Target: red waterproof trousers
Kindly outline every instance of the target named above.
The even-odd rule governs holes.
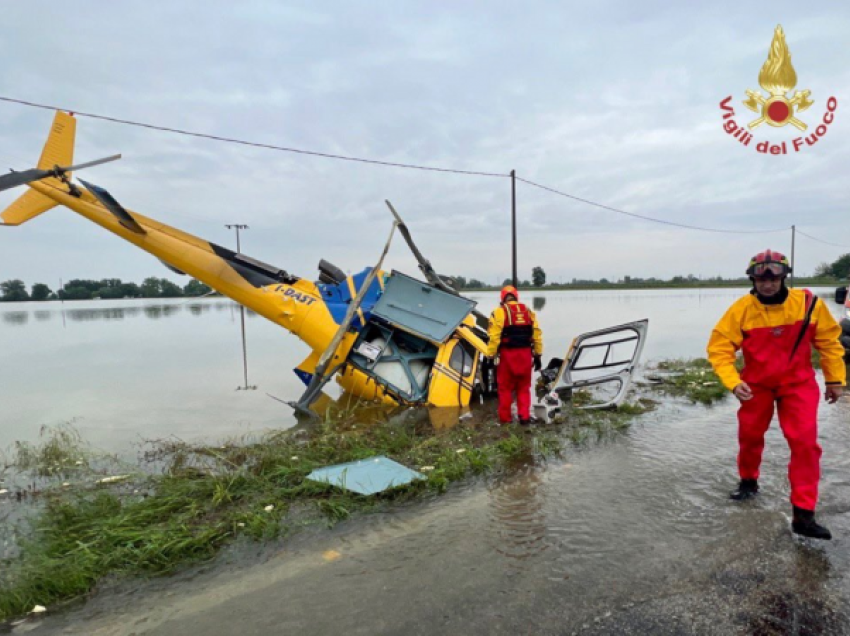
[[[814,510],[817,503],[820,474],[819,464],[822,451],[817,439],[817,414],[820,395],[820,390],[814,378],[801,382],[768,388],[750,383],[754,398],[742,402],[738,413],[739,427],[739,451],[738,460],[739,474],[742,479],[757,479],[764,446],[764,437],[774,413],[774,403],[777,407],[780,426],[790,448],[791,455],[788,467],[788,475],[791,487],[791,504],[807,510]]]
[[[514,391],[517,399],[518,415],[521,420],[528,420],[530,416],[532,365],[533,361],[531,348],[502,348],[499,352],[500,361],[497,368],[498,397],[499,401],[498,413],[500,422],[507,423],[512,421],[511,408]]]

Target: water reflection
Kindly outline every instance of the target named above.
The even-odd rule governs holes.
[[[181,311],[182,307],[178,305],[152,305],[144,308],[145,315],[149,318],[156,319],[173,315]]]
[[[154,320],[182,313],[186,310],[191,316],[200,316],[213,310],[224,311],[233,307],[234,303],[223,302],[214,304],[195,303],[182,305],[178,304],[170,304],[123,307],[110,307],[60,308],[48,310],[26,310],[0,311],[3,322],[10,325],[26,325],[32,316],[39,322],[46,322],[52,320],[53,316],[61,313],[63,318],[75,322],[110,321],[118,321],[142,315]],[[248,314],[251,318],[257,314],[249,311]]]
[[[547,300],[545,296],[533,296],[532,301],[533,311],[540,311],[544,308],[546,304],[546,300]]]
[[[3,323],[11,325],[26,325],[32,316],[39,322],[51,321],[54,316],[59,314],[73,322],[110,321],[118,321],[142,315],[155,320],[186,312],[193,316],[199,316],[210,312],[214,309],[219,312],[239,306],[231,302],[204,303],[198,302],[191,303],[159,304],[140,306],[112,307],[100,307],[96,306],[67,308],[57,305],[55,309],[12,310],[0,311]],[[248,317],[257,316],[253,311],[247,311]]]
[[[493,549],[515,565],[545,552],[549,546],[546,541],[547,527],[544,506],[545,498],[541,478],[541,469],[533,464],[533,458],[528,457],[528,463],[522,469],[495,479],[488,488],[488,501],[492,523],[489,528],[491,532],[489,539]]]
[[[4,323],[15,325],[23,325],[27,323],[29,319],[29,312],[23,311],[13,311],[9,312],[4,312],[2,315]]]
[[[387,423],[395,416],[404,412],[403,408],[372,402],[344,392],[337,397],[333,397],[327,393],[321,391],[308,408],[322,421],[333,420],[340,421],[344,420],[364,428]],[[302,424],[316,423],[314,419],[300,415],[296,411],[295,415]],[[284,401],[274,397],[279,401]]]
[[[140,313],[140,308],[101,308],[99,309],[71,309],[65,312],[68,319],[73,322],[85,322],[101,320],[115,321],[124,319],[125,315],[130,316]]]
[[[203,304],[191,304],[186,306],[190,313],[195,316],[200,315],[211,310],[211,306]]]
[[[460,421],[470,418],[472,414],[469,407],[437,407],[427,406],[428,418],[433,429],[437,431],[453,429]]]

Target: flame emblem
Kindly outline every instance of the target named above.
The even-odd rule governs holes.
[[[790,100],[785,95],[797,85],[797,77],[791,61],[791,55],[788,49],[782,27],[778,25],[775,30],[768,57],[759,74],[759,85],[770,94],[766,99],[760,91],[746,90],[748,99],[743,102],[749,109],[760,114],[759,118],[749,123],[748,128],[753,129],[765,123],[775,127],[782,127],[790,123],[800,130],[806,130],[807,125],[795,117],[795,108],[798,113],[809,108],[814,103],[810,98],[811,90],[797,91]]]

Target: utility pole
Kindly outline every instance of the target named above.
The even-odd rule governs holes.
[[[511,178],[512,200],[512,282],[514,287],[518,287],[517,262],[517,242],[516,219],[516,177],[515,170],[512,170],[510,174]]]
[[[237,390],[248,390],[255,387],[248,387],[248,381],[246,336],[245,325],[245,307],[240,302],[241,335],[242,339],[244,379],[244,387],[237,387]],[[243,224],[225,224],[226,229],[234,229],[236,233],[237,253],[241,253],[240,230],[247,230],[250,226]]]
[[[236,233],[237,253],[241,253],[240,236],[239,231],[249,229],[249,226],[244,224],[225,224],[226,229],[235,229]]]
[[[791,254],[791,260],[790,287],[794,287],[794,277],[795,255],[795,247],[796,229],[796,225],[791,226],[792,231]]]
[[[64,286],[63,280],[60,276],[60,284],[59,289],[57,292],[57,296],[59,296],[62,316],[63,322],[63,328],[66,328],[66,321],[64,309],[64,296],[63,292]]]

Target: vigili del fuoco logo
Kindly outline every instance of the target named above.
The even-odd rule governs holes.
[[[767,95],[758,90],[746,90],[747,99],[741,103],[759,116],[743,126],[734,121],[735,111],[731,105],[733,98],[730,94],[718,104],[723,112],[723,129],[745,147],[749,147],[754,138],[752,131],[765,124],[777,128],[791,125],[804,134],[791,140],[772,143],[768,140],[757,141],[753,147],[760,153],[776,155],[788,154],[789,150],[797,152],[814,145],[827,133],[829,125],[833,123],[838,100],[833,96],[828,98],[823,116],[812,131],[799,115],[814,104],[810,90],[797,90],[791,98],[786,95],[797,86],[797,77],[781,24],[775,30],[767,59],[758,75],[759,84]]]

